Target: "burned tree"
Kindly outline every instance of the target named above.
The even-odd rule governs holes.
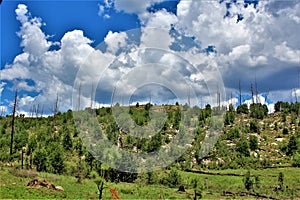
[[[14,127],[15,121],[15,117],[17,102],[18,94],[18,90],[16,90],[15,93],[14,103],[13,107],[12,122],[11,126],[12,126],[11,132],[11,136],[10,149],[10,156],[12,156],[13,152],[13,139],[15,130]]]

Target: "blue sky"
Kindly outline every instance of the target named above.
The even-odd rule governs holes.
[[[20,54],[23,50],[20,47],[21,38],[16,35],[20,28],[20,22],[16,20],[15,10],[20,3],[26,4],[30,10],[31,15],[40,17],[45,24],[41,29],[51,36],[49,39],[55,41],[60,40],[65,33],[65,32],[76,29],[84,30],[85,35],[93,40],[97,44],[102,42],[108,31],[124,31],[139,27],[137,15],[118,12],[119,13],[107,11],[111,15],[111,19],[106,19],[102,16],[98,15],[99,8],[98,5],[102,2],[94,1],[3,1],[1,8],[1,26],[2,30],[1,35],[2,49],[6,49],[1,54],[1,60],[2,58],[1,66],[3,66],[7,63],[11,63],[16,55]]]
[[[213,104],[215,90],[224,90],[223,103],[237,103],[236,95],[239,81],[241,82],[245,103],[250,103],[250,85],[256,82],[258,98],[263,104],[268,93],[268,105],[272,111],[273,103],[278,100],[293,101],[295,96],[299,96],[300,40],[297,34],[300,30],[300,0],[284,1],[235,1],[229,0],[219,1],[173,1],[151,0],[140,1],[128,0],[76,1],[3,1],[1,5],[1,58],[0,109],[8,113],[11,111],[11,103],[13,99],[13,92],[17,87],[19,91],[18,112],[28,114],[33,105],[44,105],[46,112],[50,113],[57,93],[60,97],[60,109],[64,111],[70,108],[75,108],[74,93],[79,80],[85,90],[82,94],[82,108],[90,105],[91,88],[95,88],[94,106],[109,105],[113,88],[119,84],[118,94],[131,102],[135,101],[146,102],[151,94],[153,101],[163,103],[174,103],[181,96],[187,96],[187,84],[191,87],[195,95],[194,103],[198,105],[202,102]],[[166,69],[157,67],[153,70],[145,68],[146,72],[135,72],[135,67],[146,65],[155,61],[157,65],[166,65]],[[142,82],[148,80],[144,75],[148,73],[151,80],[161,81],[161,86],[147,87],[151,82]],[[154,79],[154,74],[165,74],[173,77],[165,76],[164,80]],[[183,82],[172,82],[177,71]],[[146,55],[139,51],[144,48],[153,48]],[[172,88],[180,95],[171,94]],[[126,84],[131,84],[133,88],[125,88]],[[86,73],[91,76],[85,80]],[[186,60],[192,67],[187,67]],[[187,99],[180,99],[183,104]],[[137,73],[134,77],[129,73]],[[101,77],[92,77],[96,74]],[[131,77],[133,81],[125,78]]]

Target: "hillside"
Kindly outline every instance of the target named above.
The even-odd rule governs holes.
[[[193,198],[195,193],[197,197],[212,198],[223,198],[227,195],[252,198],[254,194],[258,195],[262,198],[300,198],[299,178],[300,154],[299,103],[293,104],[277,102],[275,106],[275,113],[269,114],[266,107],[260,104],[252,104],[249,109],[244,104],[235,109],[230,105],[228,109],[222,108],[212,108],[208,105],[204,108],[173,105],[163,105],[159,106],[150,104],[119,108],[120,114],[114,107],[112,113],[110,108],[89,109],[85,111],[60,113],[49,117],[27,118],[23,116],[16,116],[13,153],[10,157],[11,120],[12,116],[0,117],[0,134],[1,198],[40,198],[43,193],[36,189],[27,189],[26,184],[33,177],[27,175],[33,173],[63,187],[66,191],[60,192],[47,190],[47,198],[98,198],[101,187],[96,187],[103,185],[103,198],[111,198],[108,187],[117,189],[119,195],[123,198]],[[83,143],[101,136],[95,134],[88,125],[91,121],[86,113],[93,113],[98,124],[94,130],[101,129],[110,142],[118,148],[135,153],[151,153],[168,147],[176,137],[180,137],[180,132],[183,126],[192,133],[193,139],[191,145],[182,144],[188,149],[174,163],[157,171],[140,174],[119,171],[108,166],[95,158]],[[144,135],[151,134],[151,137],[135,137],[129,134],[132,126],[122,114],[128,113],[133,121],[142,128],[152,123],[151,117],[156,117],[155,125],[160,128],[155,134],[139,128],[133,133]],[[201,148],[212,129],[219,133],[219,137],[215,144],[207,155],[201,156]],[[109,157],[113,154],[95,146],[94,151],[98,151],[103,156]],[[84,192],[80,194],[74,192],[71,185],[76,183]],[[187,189],[184,193],[177,192],[180,185]],[[221,121],[213,116],[220,116],[221,110],[225,110]],[[284,177],[281,185],[279,180],[280,172]],[[164,111],[165,121],[163,117],[155,114]],[[142,183],[147,185],[138,189]],[[59,177],[57,180],[48,177]],[[221,123],[220,130],[216,126]],[[122,154],[123,159],[129,159]],[[251,174],[247,179],[249,169]],[[246,187],[247,180],[250,186]],[[16,192],[13,188],[19,188]]]

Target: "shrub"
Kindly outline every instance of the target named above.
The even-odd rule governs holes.
[[[294,113],[292,113],[291,118],[291,124],[292,124],[296,125],[297,123],[297,115]]]
[[[90,172],[89,177],[89,178],[93,179],[97,179],[99,177],[98,172],[97,172],[93,170],[93,171]]]
[[[181,182],[181,177],[177,170],[173,168],[172,168],[170,172],[167,177],[162,180],[164,185],[166,185],[170,187],[177,187]]]
[[[250,116],[257,119],[263,119],[266,115],[267,117],[268,112],[268,109],[266,105],[265,104],[257,103],[255,104],[251,104],[250,107]]]
[[[227,134],[227,139],[228,139],[232,140],[240,137],[240,133],[238,128],[231,128]]]
[[[283,190],[284,180],[284,176],[282,172],[280,172],[278,176],[278,182],[279,190],[283,191],[281,190]]]
[[[298,154],[295,154],[293,159],[292,162],[292,166],[295,167],[300,167],[300,154],[296,153]]]
[[[69,132],[70,131],[66,131],[64,134],[62,142],[62,144],[65,150],[69,151],[72,147],[73,145],[71,136]]]
[[[290,107],[289,103],[280,101],[279,100],[276,104],[275,102],[274,110],[275,108],[275,112],[279,112],[285,110],[289,110],[290,108]]]
[[[49,166],[50,172],[61,174],[64,170],[65,166],[64,165],[64,160],[63,149],[60,144],[54,142],[54,143],[51,144],[47,150],[48,150],[48,156]]]
[[[191,181],[192,188],[194,189],[194,199],[196,200],[198,196],[201,200],[202,196],[202,193],[203,187],[204,186],[200,185],[200,182],[197,178],[193,178]]]
[[[287,141],[283,141],[280,145],[280,149],[283,153],[287,153],[288,151],[288,142]]]
[[[241,104],[243,105],[239,105],[237,108],[237,113],[240,114],[241,113],[248,114],[249,112],[247,104]]]
[[[258,147],[258,139],[255,135],[251,135],[249,139],[249,145],[251,150],[253,151],[257,149]]]
[[[260,187],[260,180],[259,175],[256,175],[255,178],[255,186],[258,190]]]
[[[26,146],[27,142],[28,144],[29,133],[28,135],[27,131],[23,130],[19,132],[20,133],[15,134],[14,139],[14,148],[16,151],[20,151],[22,148],[22,147]]]
[[[281,116],[282,120],[282,122],[286,122],[286,117],[287,117],[285,113],[284,112]]]
[[[250,131],[254,133],[259,133],[260,132],[260,128],[259,124],[257,120],[251,120],[250,123]]]
[[[2,135],[5,135],[6,133],[6,131],[4,127],[1,127],[0,131]]]
[[[244,185],[246,190],[249,191],[251,188],[252,190],[253,184],[253,180],[252,180],[250,175],[250,171],[247,171],[244,181]]]
[[[278,123],[276,121],[275,124],[274,130],[276,130],[277,132],[278,128]]]
[[[34,152],[33,160],[33,164],[36,165],[37,170],[38,172],[42,171],[46,171],[47,161],[47,155],[45,151],[40,149],[39,149]]]
[[[225,116],[224,124],[227,125],[233,124],[235,119],[235,113],[233,112],[227,112]]]
[[[240,139],[236,145],[236,149],[238,153],[239,151],[240,155],[248,157],[250,156],[249,147],[249,145],[247,139],[244,137]]]
[[[158,181],[158,177],[156,173],[154,172],[148,172],[146,176],[147,184],[156,184]]]
[[[287,155],[293,155],[295,151],[296,152],[298,149],[298,147],[296,137],[293,135],[292,135],[289,140],[288,147]]]
[[[289,133],[289,132],[288,128],[285,127],[282,131],[283,136],[284,135],[288,135]]]

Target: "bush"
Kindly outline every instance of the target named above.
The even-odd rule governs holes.
[[[280,145],[280,149],[282,152],[287,154],[288,150],[288,142],[287,141],[283,141]]]
[[[248,157],[250,156],[249,145],[247,139],[244,137],[240,139],[236,145],[236,149],[238,153],[239,151],[240,155]]]
[[[241,113],[248,114],[249,112],[247,104],[241,104],[243,105],[239,105],[237,108],[237,113],[240,114]]]
[[[284,182],[284,175],[281,171],[278,176],[278,182],[279,190],[283,191],[281,190],[283,190]]]
[[[251,150],[253,151],[257,149],[258,149],[258,139],[255,135],[251,135],[249,139],[249,145]]]
[[[98,178],[99,176],[97,172],[93,170],[93,171],[90,172],[89,177],[89,178],[94,179]]]
[[[158,177],[156,173],[154,172],[148,172],[146,175],[147,184],[156,184],[158,181]]]
[[[1,127],[0,130],[1,134],[4,135],[6,134],[6,131],[4,127]]]
[[[68,151],[71,149],[73,145],[71,136],[68,130],[65,131],[67,132],[65,132],[63,137],[62,144],[65,150]]]
[[[288,135],[289,133],[289,132],[288,128],[285,127],[282,131],[283,136],[284,135]]]
[[[265,104],[257,103],[255,104],[251,104],[250,107],[250,116],[257,119],[263,119],[266,115],[267,117],[268,112],[268,108]]]
[[[171,187],[176,187],[180,185],[181,181],[181,177],[177,170],[173,168],[172,168],[170,172],[167,177],[162,180],[163,184],[168,186]]]
[[[276,121],[275,124],[274,130],[276,130],[277,132],[278,128],[278,123]]]
[[[233,112],[227,112],[225,116],[224,124],[227,125],[233,124],[235,119],[235,113]]]
[[[295,154],[293,159],[292,162],[292,166],[295,167],[300,167],[300,154],[296,153],[298,154]]]
[[[240,138],[240,133],[238,128],[231,128],[227,134],[225,135],[227,135],[227,139],[233,140],[234,139]]]
[[[285,113],[284,112],[281,116],[282,120],[282,122],[286,122],[286,117],[287,117]]]
[[[253,133],[259,133],[260,132],[260,128],[259,124],[257,120],[251,120],[250,123],[250,131]]]
[[[298,146],[296,137],[295,137],[293,134],[290,138],[288,145],[288,148],[287,155],[292,155],[298,150]]]
[[[198,196],[200,200],[202,197],[202,193],[203,187],[200,183],[200,182],[197,178],[193,178],[191,182],[192,187],[194,190],[194,199],[197,199]]]
[[[253,184],[254,181],[251,179],[250,172],[250,171],[247,171],[244,181],[244,185],[246,190],[249,191],[251,188],[252,190]]]
[[[275,108],[275,112],[278,112],[286,110],[289,111],[290,107],[289,103],[287,102],[277,101],[279,102],[275,103],[274,110]]]
[[[59,174],[63,174],[61,173],[63,172],[65,167],[64,162],[63,148],[62,148],[60,144],[53,142],[48,149],[48,159],[50,173],[51,172]]]
[[[45,151],[40,149],[39,149],[34,152],[33,160],[33,164],[36,165],[37,170],[38,172],[42,171],[46,171],[47,161],[47,155]]]
[[[14,148],[16,151],[20,151],[22,148],[22,147],[26,146],[27,142],[28,144],[29,133],[28,135],[27,131],[23,130],[18,133],[14,135]]]

